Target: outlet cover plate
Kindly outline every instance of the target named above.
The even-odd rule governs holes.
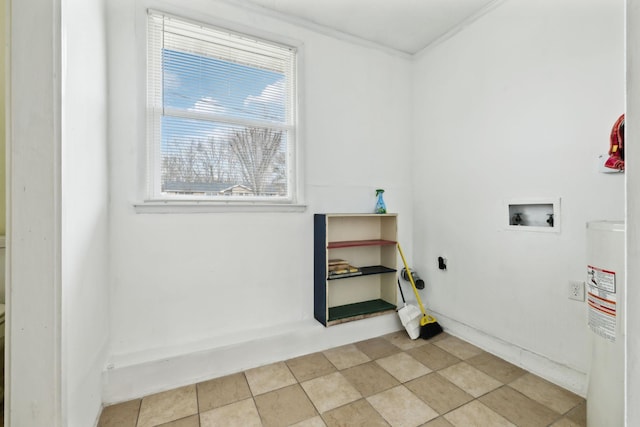
[[[580,301],[585,301],[585,285],[583,281],[569,281],[568,288],[568,295],[569,299]]]

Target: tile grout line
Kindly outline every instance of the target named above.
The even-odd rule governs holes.
[[[298,380],[298,379],[293,372],[289,366],[286,362],[286,360],[282,362],[286,367],[289,372],[295,380],[297,385],[300,387],[305,394],[316,410],[316,412],[318,412],[319,413],[312,400],[307,396],[306,392]],[[257,406],[256,404],[256,408],[257,410]],[[290,360],[289,358],[288,360]],[[287,387],[286,385],[285,387]],[[283,386],[282,388],[284,388]],[[264,426],[264,423],[263,424]]]
[[[297,382],[297,384],[303,392],[309,401],[313,406],[316,412],[320,417],[325,425],[324,420],[321,413],[318,408],[302,385],[302,384],[291,370],[291,369],[285,361],[284,363],[291,372]],[[314,378],[307,380],[308,381],[312,380]],[[327,357],[327,361],[328,359],[331,364],[331,362]],[[337,368],[336,368],[336,373],[337,371],[338,373]],[[332,364],[334,367],[335,369],[335,366]],[[292,359],[287,359],[290,360]]]
[[[137,427],[140,419],[141,408],[142,404],[143,398],[140,398],[140,402],[138,406],[137,416],[136,417],[136,424],[135,422],[136,427]]]
[[[200,383],[195,383],[194,386],[195,386],[196,394],[196,399],[197,417],[198,427],[200,427],[201,423],[200,418],[200,394],[198,384]]]
[[[550,426],[564,418],[564,415],[559,413],[543,404],[534,400],[517,390],[509,386],[506,382],[503,386],[489,392],[478,398],[482,397],[498,389],[506,387],[512,390],[526,399],[538,404],[546,409],[550,410],[552,412],[558,416],[551,422],[547,425]],[[515,421],[511,420],[505,415],[495,410],[493,411],[497,413],[509,421],[515,424]],[[485,404],[488,408],[493,410],[494,409]],[[479,402],[484,403],[485,402]]]
[[[251,398],[257,413],[260,419],[261,426],[264,426],[264,422],[263,417],[258,408],[258,406],[256,400],[255,401],[256,396],[251,388],[251,386],[248,379],[246,375],[247,370],[243,370],[242,373],[243,377],[247,384],[247,386],[251,395]],[[226,406],[228,405],[223,405]]]

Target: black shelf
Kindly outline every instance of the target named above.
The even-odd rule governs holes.
[[[345,275],[341,275],[337,277],[333,277],[329,276],[327,280],[336,280],[363,276],[390,273],[394,273],[398,270],[387,267],[380,265],[370,266],[360,267],[360,273],[345,273]]]
[[[342,319],[352,318],[358,316],[362,316],[389,311],[395,311],[397,306],[381,299],[375,299],[377,300],[372,300],[339,306],[333,307],[329,307],[328,311],[329,313],[329,317],[328,321],[330,322]]]

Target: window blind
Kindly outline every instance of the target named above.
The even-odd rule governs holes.
[[[149,12],[148,38],[149,193],[156,198],[275,199],[292,200],[295,130],[295,49],[225,30],[208,26],[156,12]]]

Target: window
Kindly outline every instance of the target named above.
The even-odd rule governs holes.
[[[148,199],[155,200],[242,201],[291,204],[296,202],[295,186],[295,100],[296,52],[293,48],[154,12],[148,14]]]

